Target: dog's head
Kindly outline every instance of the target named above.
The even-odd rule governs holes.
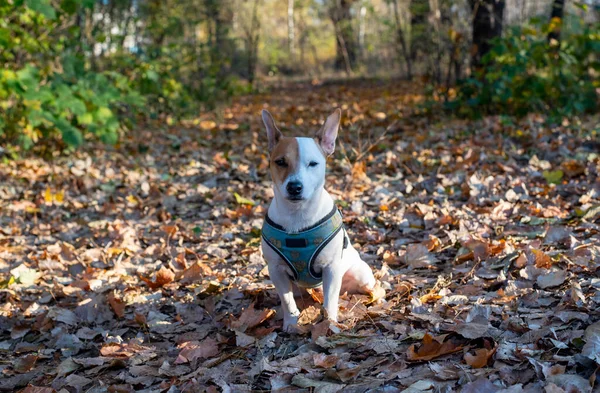
[[[284,137],[281,132],[275,125],[273,118],[268,111],[262,110],[262,118],[267,131],[270,160],[270,170],[276,193],[287,200],[296,203],[311,199],[315,192],[323,187],[325,179],[326,158],[334,152],[341,116],[341,109],[336,109],[327,119],[319,131],[315,134],[314,138],[298,137]]]

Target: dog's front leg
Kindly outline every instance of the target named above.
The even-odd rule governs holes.
[[[342,284],[342,280],[344,273],[338,264],[331,264],[323,269],[323,283],[324,305],[325,317],[332,321],[337,322],[338,309],[339,297]]]
[[[292,288],[292,282],[287,273],[279,266],[274,266],[269,263],[268,267],[271,280],[275,286],[281,301],[283,314],[283,327],[284,331],[292,332],[296,330],[299,316],[300,314],[295,301]]]

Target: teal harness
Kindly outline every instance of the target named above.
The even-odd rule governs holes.
[[[300,287],[313,288],[322,284],[322,273],[314,272],[313,265],[319,254],[325,247],[343,228],[342,216],[335,204],[331,212],[313,226],[302,230],[297,233],[289,233],[281,226],[273,222],[267,214],[262,229],[262,237],[265,241],[289,266],[293,274],[292,278]],[[347,237],[344,233],[344,250],[348,243]]]

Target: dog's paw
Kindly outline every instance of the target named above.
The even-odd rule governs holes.
[[[283,327],[283,331],[290,333],[299,333],[299,327],[298,323],[299,315],[289,315],[285,317],[284,316]]]
[[[300,335],[305,334],[309,331],[309,327],[307,325],[289,324],[290,325],[284,325],[283,330],[283,331],[290,334],[295,334]]]

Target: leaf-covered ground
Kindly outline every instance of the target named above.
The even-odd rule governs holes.
[[[419,86],[387,82],[316,86],[292,86],[237,100],[186,129],[138,130],[116,148],[96,146],[50,163],[34,158],[0,164],[0,390],[32,392],[379,392],[590,392],[594,388],[600,361],[600,147],[597,117],[549,128],[535,115],[517,123],[498,117],[472,122],[420,116],[417,104],[422,98]],[[331,110],[339,105],[345,114],[336,157],[330,161],[327,188],[338,199],[349,234],[388,292],[384,302],[372,303],[365,297],[345,295],[340,302],[342,329],[322,321],[318,292],[300,296],[305,335],[282,334],[279,303],[258,248],[261,222],[272,194],[267,171],[266,143],[259,117],[260,108],[269,108],[286,134],[312,133]]]

